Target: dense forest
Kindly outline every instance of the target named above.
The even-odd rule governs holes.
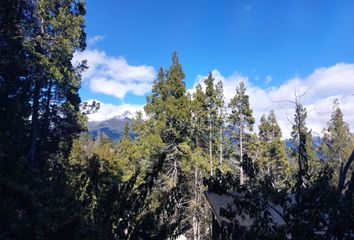
[[[143,112],[138,112],[130,125],[126,123],[123,137],[116,143],[103,134],[94,138],[87,133],[87,114],[94,112],[100,106],[80,102],[79,92],[82,72],[87,68],[86,62],[72,63],[73,53],[85,50],[85,4],[80,0],[1,0],[0,5],[0,239],[173,239],[183,234],[189,239],[211,239],[211,211],[204,193],[208,191],[233,197],[233,206],[222,211],[225,220],[225,230],[227,239],[349,239],[353,236],[354,222],[353,194],[354,188],[353,158],[354,137],[345,121],[338,100],[334,100],[332,115],[323,131],[321,144],[315,148],[312,142],[311,128],[306,125],[307,110],[301,103],[301,96],[294,95],[291,140],[291,147],[285,146],[275,112],[271,110],[260,119],[260,125],[256,126],[245,85],[241,81],[235,88],[235,94],[229,103],[225,101],[222,81],[216,83],[211,73],[193,92],[188,92],[184,81],[185,75],[177,53],[173,52],[170,66],[159,70]],[[269,214],[270,202],[280,206],[282,210],[277,212],[284,224],[277,225]],[[239,223],[240,217],[248,215],[254,219],[252,226],[245,228]]]

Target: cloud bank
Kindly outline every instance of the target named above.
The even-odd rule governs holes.
[[[265,80],[271,87],[261,88],[253,84],[248,77],[237,72],[229,76],[223,76],[221,72],[216,69],[212,71],[214,77],[217,83],[220,79],[224,85],[224,93],[227,104],[234,95],[236,87],[240,81],[244,82],[247,88],[247,94],[250,95],[250,104],[253,110],[254,117],[256,118],[255,131],[258,131],[259,120],[263,114],[267,114],[272,108],[277,116],[279,124],[282,129],[284,138],[289,138],[291,130],[294,112],[294,104],[295,94],[299,95],[304,93],[300,100],[302,104],[306,107],[308,113],[307,126],[312,130],[314,134],[320,134],[323,128],[325,128],[332,112],[332,102],[337,97],[344,115],[344,119],[350,126],[352,131],[354,127],[354,64],[340,63],[332,66],[315,69],[313,73],[308,76],[303,78],[297,77],[292,78],[278,86],[271,86],[272,82],[272,76],[268,75]],[[155,77],[155,71],[153,67],[143,65],[137,66],[129,65],[125,59],[121,57],[112,57],[107,55],[102,51],[89,49],[81,53],[78,53],[74,56],[76,61],[87,59],[90,68],[83,74],[84,80],[89,82],[92,91],[109,95],[114,96],[119,99],[124,99],[126,93],[130,92],[137,96],[141,96],[151,91],[152,82]],[[101,103],[101,109],[96,113],[89,116],[90,121],[99,121],[123,114],[127,111],[134,113],[139,110],[143,110],[143,105],[127,104],[116,105],[104,103]],[[198,83],[202,84],[207,75],[198,75],[192,88],[187,91],[193,92],[195,87]]]
[[[105,52],[95,49],[88,49],[84,51],[75,53],[73,60],[74,64],[83,60],[87,60],[88,68],[82,75],[84,81],[88,81],[90,86],[91,91],[113,96],[119,99],[123,99],[128,92],[138,96],[142,96],[151,90],[152,82],[155,77],[155,71],[153,67],[144,65],[134,66],[128,63],[125,58],[108,56]]]
[[[105,37],[101,35],[94,35],[96,36],[89,37],[87,40],[87,45],[90,46],[94,46],[96,43],[105,39]]]
[[[143,112],[143,109],[144,105],[130,104],[123,104],[117,105],[106,103],[104,103],[98,100],[92,99],[91,99],[86,102],[91,103],[94,101],[97,103],[100,103],[100,107],[96,113],[88,114],[89,121],[102,121],[115,117],[119,116],[122,117],[134,117],[136,112],[141,111]]]
[[[290,137],[290,134],[294,112],[294,105],[290,102],[294,101],[295,93],[299,95],[304,93],[300,100],[306,108],[308,112],[307,124],[314,134],[319,134],[327,124],[332,112],[332,102],[337,97],[344,115],[344,120],[350,125],[351,129],[354,129],[354,68],[354,64],[340,63],[326,68],[318,68],[311,74],[304,78],[295,77],[287,81],[280,86],[263,89],[251,83],[247,77],[241,74],[237,73],[227,77],[223,76],[218,70],[213,70],[212,72],[216,82],[220,80],[224,83],[224,92],[227,104],[235,93],[235,88],[240,81],[244,82],[247,88],[247,93],[250,97],[250,104],[253,110],[253,113],[256,119],[256,126],[258,126],[260,117],[273,109],[277,116],[279,124],[281,127],[285,138]],[[199,75],[196,79],[194,86],[199,83],[203,84],[203,80],[208,76]],[[193,92],[193,89],[188,90]]]

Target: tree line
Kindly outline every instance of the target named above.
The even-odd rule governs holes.
[[[353,185],[353,171],[351,154],[354,144],[354,138],[344,120],[338,101],[334,102],[332,116],[323,132],[322,144],[314,150],[311,133],[306,124],[306,110],[297,98],[294,102],[294,119],[291,135],[293,148],[286,148],[274,110],[261,117],[258,133],[254,131],[255,121],[243,81],[235,87],[235,94],[229,103],[225,102],[222,82],[216,82],[210,72],[203,85],[197,85],[193,93],[187,92],[184,72],[176,51],[172,55],[171,65],[166,69],[160,68],[144,107],[145,115],[138,112],[131,125],[126,124],[124,137],[116,144],[103,135],[95,139],[87,135],[87,114],[95,110],[96,106],[81,102],[78,92],[81,82],[81,72],[87,68],[85,62],[72,64],[73,52],[85,50],[85,4],[79,0],[3,0],[0,4],[0,111],[0,239],[167,239],[183,234],[192,239],[210,239],[210,212],[203,191],[249,193],[245,201],[234,201],[242,210],[226,214],[233,224],[226,226],[230,238],[283,238],[289,235],[296,239],[315,238],[314,231],[322,227],[327,231],[324,236],[343,238],[352,231],[353,209],[352,201]],[[285,227],[273,226],[264,213],[268,210],[259,204],[259,196],[266,200],[278,201],[284,208]],[[234,216],[251,212],[256,216],[256,227],[249,229],[240,228]],[[294,203],[289,204],[288,193],[295,194]],[[137,134],[133,140],[130,135],[130,130]],[[320,161],[318,152],[324,159]]]

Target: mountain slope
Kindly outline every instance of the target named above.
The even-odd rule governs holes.
[[[128,122],[130,126],[132,122],[132,118],[123,117],[117,116],[119,117],[114,117],[106,120],[100,121],[89,121],[88,124],[88,128],[89,134],[95,137],[99,136],[102,133],[106,135],[111,139],[116,142],[124,135],[124,127],[126,122]],[[134,139],[134,134],[130,130],[130,134]]]

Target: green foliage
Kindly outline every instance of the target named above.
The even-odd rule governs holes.
[[[84,21],[84,7],[82,1],[27,1],[18,0],[0,2],[0,52],[0,87],[1,91],[0,108],[1,121],[0,130],[0,205],[0,213],[2,217],[0,228],[0,239],[52,239],[75,238],[79,232],[80,217],[76,212],[78,206],[71,201],[73,195],[71,189],[67,185],[68,177],[67,162],[73,139],[83,128],[82,123],[82,116],[79,110],[80,99],[78,93],[80,85],[80,75],[83,65],[73,66],[71,60],[74,52],[83,50],[85,46]]]
[[[351,164],[354,154],[346,161],[353,146],[353,137],[343,119],[343,115],[336,103],[321,149],[330,159],[321,169],[312,145],[311,132],[305,127],[306,109],[300,104],[296,104],[294,125],[292,133],[295,150],[292,156],[297,165],[295,176],[290,173],[279,126],[273,111],[267,117],[262,117],[258,136],[252,132],[254,121],[243,81],[236,88],[236,93],[229,104],[230,114],[227,118],[222,82],[216,83],[211,73],[204,81],[205,91],[199,84],[192,95],[187,92],[184,80],[185,74],[175,51],[172,55],[172,63],[168,69],[160,69],[145,107],[146,119],[140,111],[131,124],[125,124],[123,136],[117,144],[103,134],[94,139],[81,131],[86,130],[87,114],[97,111],[99,104],[80,103],[78,92],[81,83],[80,74],[86,68],[85,61],[74,67],[72,60],[73,52],[85,49],[84,17],[85,7],[81,0],[40,0],[36,1],[4,0],[0,2],[0,148],[0,239],[162,239],[173,238],[182,233],[193,239],[208,239],[210,231],[210,211],[203,192],[207,190],[223,193],[232,191],[243,197],[234,200],[235,209],[224,213],[231,223],[227,225],[229,237],[279,239],[294,235],[297,239],[316,238],[314,230],[329,226],[325,236],[344,237],[350,230],[352,219],[353,174]],[[274,225],[267,209],[267,201],[280,205],[283,210],[282,217],[286,224],[281,227]],[[245,230],[234,216],[242,214],[251,215],[255,220],[253,227]],[[235,159],[239,162],[240,174],[232,166]],[[205,186],[202,181],[212,175]],[[338,180],[338,188],[330,184]],[[333,178],[333,167],[338,168]],[[239,152],[235,151],[236,145],[240,145]],[[131,138],[131,130],[136,138]],[[227,125],[226,118],[232,126]]]
[[[242,165],[248,178],[242,185],[240,182],[240,176],[230,173],[222,174],[219,170],[215,175],[204,181],[210,191],[232,199],[231,204],[226,208],[221,208],[220,213],[223,218],[228,220],[222,223],[225,228],[228,239],[286,239],[290,237],[293,239],[349,239],[352,232],[353,207],[352,203],[353,191],[352,193],[353,178],[347,182],[348,186],[344,191],[335,188],[332,184],[333,169],[328,165],[323,168],[304,186],[296,182],[294,186],[301,186],[301,191],[296,187],[289,186],[281,189],[274,187],[273,175],[266,175],[263,179],[258,176],[258,166],[251,161],[246,154]],[[298,177],[297,181],[301,181]]]
[[[185,76],[181,65],[179,62],[178,57],[175,51],[172,56],[172,64],[167,72],[161,68],[158,74],[158,78],[154,83],[152,93],[152,95],[147,97],[147,103],[144,109],[149,117],[154,118],[160,125],[161,136],[164,142],[169,143],[174,142],[179,143],[184,141],[188,133],[188,123],[190,119],[189,102],[188,98],[186,95],[186,89],[184,81]]]
[[[246,93],[246,88],[242,80],[236,88],[236,94],[231,100],[229,104],[229,109],[230,107],[231,112],[229,116],[229,120],[232,124],[246,129],[250,131],[252,131],[255,120],[253,116],[252,115],[252,111],[250,108],[249,101],[249,97]]]
[[[291,134],[292,138],[292,142],[295,147],[292,152],[292,156],[295,162],[297,162],[302,170],[310,173],[314,173],[318,170],[320,166],[320,162],[316,154],[312,141],[312,135],[310,130],[309,132],[306,126],[306,121],[307,115],[306,108],[304,108],[302,104],[296,102],[295,107],[294,123],[293,125]],[[303,160],[307,158],[307,161]]]
[[[260,167],[261,173],[263,176],[268,175],[274,176],[274,181],[277,186],[284,186],[284,183],[290,175],[290,166],[289,161],[285,152],[285,144],[281,140],[281,130],[277,122],[276,117],[274,111],[270,111],[270,112],[267,118],[264,114],[260,119],[259,132],[259,137],[261,153],[259,158],[257,160]]]
[[[246,134],[245,130],[252,131],[253,129],[253,125],[255,121],[254,117],[252,115],[252,111],[250,107],[249,101],[249,97],[246,93],[246,88],[242,80],[236,88],[236,93],[234,97],[230,100],[229,107],[231,111],[228,118],[231,124],[235,126],[236,132],[234,136],[236,140],[239,144],[239,155],[240,159],[239,164],[241,164],[243,160],[244,150],[244,144],[246,148],[246,153],[249,154],[250,145],[251,143],[249,134]],[[243,170],[240,166],[241,184],[243,181]]]
[[[147,97],[147,102],[145,110],[149,118],[144,125],[145,131],[157,133],[163,145],[169,149],[168,157],[162,168],[161,175],[156,186],[153,187],[157,190],[153,195],[151,200],[153,204],[149,207],[159,218],[159,223],[169,224],[175,235],[182,230],[189,227],[189,222],[185,221],[182,224],[181,219],[186,219],[188,210],[188,201],[182,199],[190,199],[190,190],[188,187],[188,175],[190,172],[188,157],[183,154],[189,139],[190,134],[191,108],[190,100],[186,93],[186,89],[184,81],[185,76],[181,65],[179,62],[176,51],[172,55],[172,63],[167,72],[161,68],[158,74],[158,77],[153,86],[152,95]],[[165,219],[170,213],[174,213],[169,218]],[[163,208],[169,205],[167,209]]]
[[[339,106],[338,98],[333,101],[333,110],[330,121],[329,120],[327,129],[322,130],[323,136],[322,143],[319,147],[319,149],[323,155],[327,157],[330,164],[335,170],[335,179],[338,180],[341,166],[345,160],[349,157],[351,152],[353,148],[352,134],[350,132],[348,124],[343,120],[343,114]]]

